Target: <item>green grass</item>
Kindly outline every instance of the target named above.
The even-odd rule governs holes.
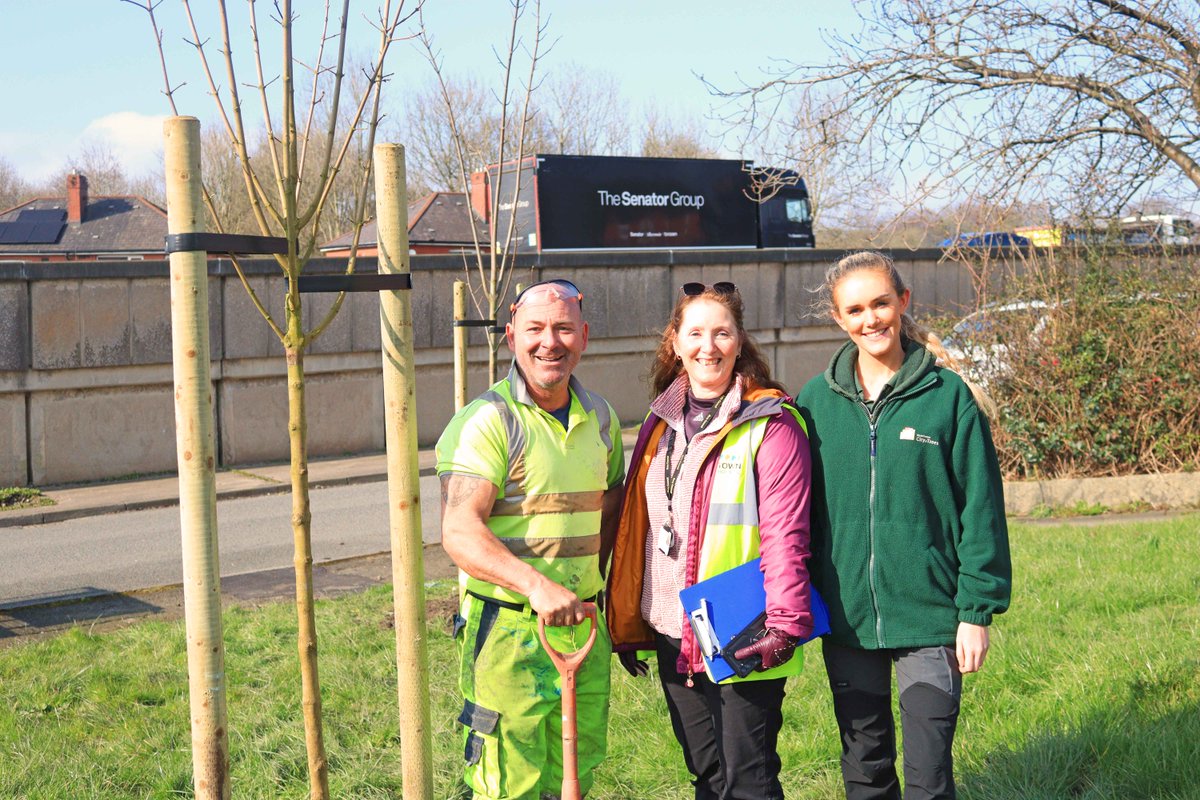
[[[0,511],[15,509],[48,505],[53,505],[54,501],[50,498],[44,496],[39,489],[27,487],[1,487],[0,492]]]
[[[993,647],[984,672],[967,678],[956,752],[960,796],[968,800],[1123,800],[1200,798],[1200,514],[1149,523],[1084,526],[1014,526],[1015,593],[1013,609],[993,627]],[[0,798],[166,798],[192,796],[183,623],[151,621],[96,635],[79,628],[52,639],[0,648]],[[383,588],[318,604],[325,728],[334,798],[399,798],[401,772],[389,591]],[[308,797],[291,605],[277,604],[255,609],[233,609],[224,616],[233,797],[273,799]],[[591,798],[690,798],[686,775],[656,683],[631,679],[615,667],[609,754]],[[782,757],[788,798],[841,798],[837,741],[817,644],[812,644],[804,674],[789,683]],[[429,620],[437,799],[455,796],[461,751],[455,718],[454,656],[443,605]],[[440,583],[430,597],[448,599],[454,588]]]

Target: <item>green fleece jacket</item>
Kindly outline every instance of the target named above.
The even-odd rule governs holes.
[[[1009,606],[1011,567],[1001,479],[990,430],[968,387],[955,372],[935,366],[933,355],[919,344],[906,341],[904,363],[874,404],[863,404],[856,380],[857,348],[849,342],[836,353],[824,375],[811,379],[796,399],[808,426],[813,462],[812,542],[810,568],[814,582],[829,607],[833,641],[843,645],[871,650],[955,644],[958,622],[986,625]]]

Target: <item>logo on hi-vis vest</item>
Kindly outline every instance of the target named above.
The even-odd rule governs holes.
[[[717,468],[719,471],[732,470],[741,470],[743,467],[743,459],[740,453],[727,453],[722,455],[721,459],[718,463]]]
[[[916,432],[914,428],[910,427],[905,427],[900,431],[899,438],[901,440],[914,441],[925,444],[930,444],[938,446],[939,442],[931,437]]]

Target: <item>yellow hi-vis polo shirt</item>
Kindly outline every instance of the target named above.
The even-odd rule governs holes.
[[[585,389],[573,375],[570,380],[570,404],[567,428],[534,402],[515,363],[506,377],[458,412],[446,427],[436,445],[438,476],[450,473],[487,479],[498,488],[497,498],[487,521],[488,528],[511,553],[527,562],[545,576],[587,599],[603,589],[598,561],[603,493],[624,480],[624,458],[619,422],[611,406],[599,395]],[[526,604],[525,596],[460,573],[462,587],[485,597]]]

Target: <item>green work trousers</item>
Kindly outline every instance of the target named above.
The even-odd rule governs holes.
[[[460,688],[465,702],[459,720],[464,726],[464,778],[477,800],[538,800],[542,795],[559,796],[563,777],[562,740],[561,678],[538,638],[538,618],[528,610],[519,611],[465,595],[455,631],[460,657]],[[578,778],[584,794],[592,787],[592,772],[606,755],[611,651],[606,625],[601,615],[595,644],[576,674]],[[591,623],[587,620],[579,626],[546,629],[551,644],[562,653],[577,651],[586,642]]]

